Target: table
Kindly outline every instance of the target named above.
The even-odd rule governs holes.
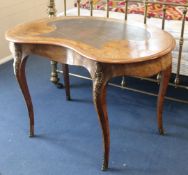
[[[111,19],[92,17],[56,17],[49,19],[43,19],[24,24],[19,25],[9,30],[6,34],[6,38],[10,43],[10,49],[14,58],[14,63],[13,65],[15,74],[25,99],[28,110],[30,122],[30,136],[34,136],[34,115],[32,102],[27,83],[25,73],[25,64],[27,59],[30,54],[34,54],[47,57],[48,59],[56,61],[63,64],[82,66],[88,70],[91,76],[93,83],[93,99],[102,131],[104,150],[104,159],[102,165],[102,169],[104,170],[108,168],[110,144],[110,130],[109,126],[106,102],[106,86],[109,79],[118,76],[132,76],[147,77],[152,76],[158,73],[161,73],[161,79],[157,105],[157,117],[159,133],[163,135],[163,130],[162,115],[164,98],[168,84],[171,72],[172,59],[171,52],[175,46],[175,41],[171,35],[157,28],[142,24],[136,23],[130,23],[123,21]]]

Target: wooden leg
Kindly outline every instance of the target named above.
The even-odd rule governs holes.
[[[96,110],[98,114],[99,121],[101,125],[103,137],[103,145],[104,149],[103,162],[102,169],[103,171],[107,169],[108,167],[109,156],[110,144],[110,133],[108,117],[107,113],[106,100],[106,82],[104,81],[103,80],[101,73],[99,72],[97,73],[96,71],[96,76],[94,80],[93,81],[93,98],[96,109]]]
[[[30,125],[30,134],[29,132],[30,137],[33,137],[34,135],[34,115],[32,102],[28,87],[25,74],[25,67],[27,59],[27,57],[22,57],[21,47],[20,49],[19,45],[14,44],[10,44],[10,47],[13,54],[14,60],[13,69],[14,67],[14,73],[16,77],[22,92],[23,96],[24,96],[28,111],[29,115]]]
[[[164,134],[163,125],[162,116],[164,101],[164,99],[168,85],[171,73],[171,66],[165,70],[161,72],[161,79],[159,92],[158,96],[157,107],[157,116],[158,124],[159,134],[162,135]]]
[[[69,100],[71,99],[70,94],[70,88],[69,73],[69,68],[67,64],[62,64],[62,67],[64,79],[64,83],[66,95],[66,99]]]
[[[27,60],[27,56],[25,59],[23,59],[20,65],[20,69],[18,74],[19,74],[17,78],[18,81],[26,102],[28,110],[30,122],[30,131],[29,136],[32,137],[34,136],[34,114],[32,102],[28,87],[25,73],[25,65]]]

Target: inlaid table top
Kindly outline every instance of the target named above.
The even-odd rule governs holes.
[[[88,58],[101,62],[112,63],[124,63],[137,62],[146,60],[150,59],[154,59],[169,52],[174,46],[174,41],[170,34],[161,30],[157,28],[148,26],[143,24],[134,23],[130,23],[120,20],[102,18],[84,17],[59,17],[61,18],[44,19],[36,21],[29,23],[19,25],[12,29],[7,32],[7,40],[20,43],[31,43],[52,44],[61,46],[65,46],[74,50]]]
[[[104,170],[108,168],[110,145],[110,125],[109,127],[106,99],[106,90],[107,82],[112,78],[118,76],[131,76],[148,77],[160,73],[161,77],[157,105],[157,121],[159,133],[163,135],[163,129],[162,114],[165,95],[171,73],[172,61],[172,56],[171,52],[175,46],[175,41],[171,35],[157,28],[146,25],[135,23],[128,23],[120,20],[91,17],[55,17],[48,19],[44,19],[24,24],[19,25],[13,28],[6,33],[6,37],[10,42],[10,49],[13,55],[14,59],[13,65],[15,74],[25,99],[28,110],[30,125],[30,136],[34,136],[34,112],[31,97],[26,79],[25,71],[25,67],[27,59],[32,54],[43,56],[48,59],[62,64],[67,99],[70,99],[70,93],[68,65],[82,66],[87,69],[91,76],[93,87],[93,100],[98,116],[103,136],[103,141],[104,149],[102,169]]]

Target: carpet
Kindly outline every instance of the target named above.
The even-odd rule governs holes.
[[[102,146],[101,131],[93,104],[92,100],[91,85],[91,81],[86,80],[70,76],[71,86],[71,93],[72,101],[66,101],[64,89],[57,89],[54,85],[49,82],[50,68],[48,60],[33,56],[28,60],[27,73],[28,81],[35,111],[35,127],[36,137],[32,138],[28,138],[28,121],[27,110],[23,98],[13,74],[12,65],[12,61],[0,66],[0,175],[105,175],[125,175],[188,175],[188,105],[167,100],[165,101],[164,124],[166,135],[162,136],[158,135],[156,123],[156,97],[150,96],[129,91],[110,86],[108,87],[107,96],[108,109],[111,132],[111,146],[109,168],[107,172],[100,171],[102,160]],[[133,85],[156,91],[157,86],[152,83],[130,79],[130,81]],[[175,95],[177,94],[188,99],[188,92],[177,89],[170,89],[169,93]],[[71,72],[87,75],[88,73],[82,68],[71,67]],[[112,81],[119,81],[117,78]]]

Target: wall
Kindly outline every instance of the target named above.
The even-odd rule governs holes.
[[[48,0],[8,0],[4,1],[1,1],[0,4],[0,62],[4,59],[2,58],[8,57],[10,54],[8,46],[8,42],[6,41],[4,37],[5,31],[19,23],[20,23],[40,18],[48,16],[47,15],[47,6]],[[63,0],[56,0],[56,5],[58,12],[59,12],[63,10]],[[67,8],[69,8],[73,7],[74,1],[75,0],[67,0]]]

